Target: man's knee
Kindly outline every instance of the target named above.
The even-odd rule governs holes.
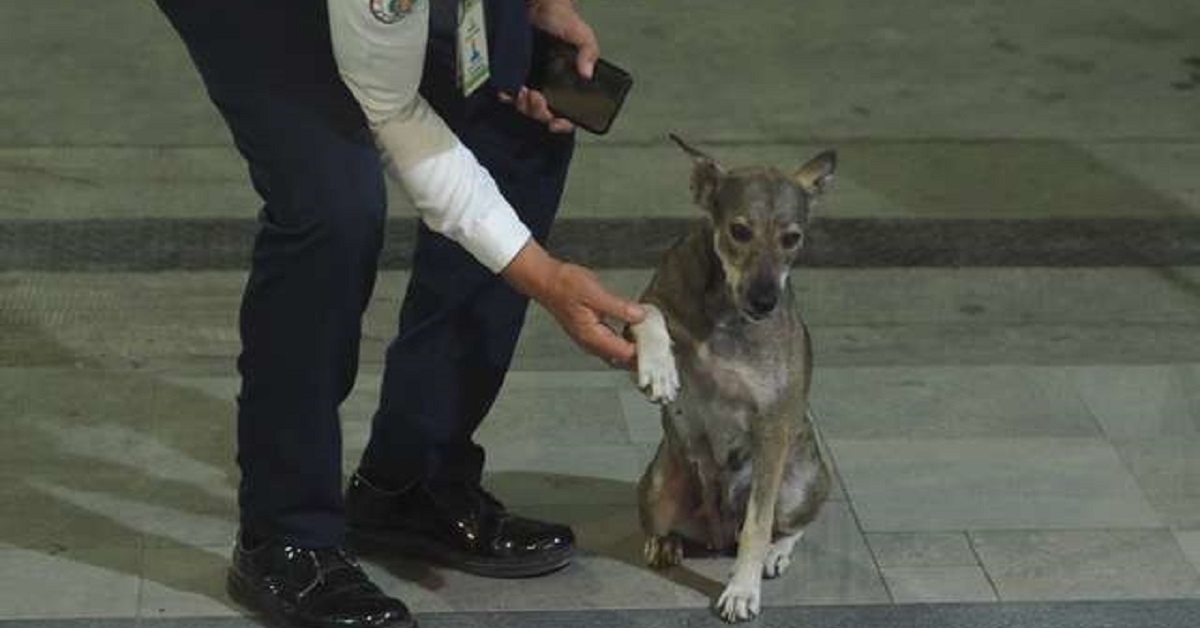
[[[265,201],[263,220],[265,228],[287,238],[300,238],[350,254],[359,252],[375,254],[381,246],[386,217],[387,194],[377,156],[373,152],[353,151],[331,151],[323,154],[276,165],[271,173],[256,173],[255,182]]]

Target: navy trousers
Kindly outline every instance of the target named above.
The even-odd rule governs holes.
[[[263,203],[240,314],[242,351],[237,362],[242,381],[238,398],[237,457],[241,472],[239,499],[242,527],[252,535],[278,537],[306,547],[340,544],[344,535],[339,407],[355,384],[362,316],[373,289],[385,222],[386,198],[378,153],[356,102],[341,83],[331,52],[324,0],[157,0],[183,40],[211,98],[225,120]],[[412,271],[395,338],[388,348],[380,402],[360,467],[373,481],[399,488],[421,482],[436,487],[478,483],[484,455],[471,436],[490,408],[505,378],[528,303],[454,243],[420,226]],[[422,93],[497,180],[501,190],[539,240],[546,238],[561,196],[573,148],[572,136],[552,134],[503,103],[486,86],[468,100],[456,88],[451,34],[436,28],[431,34]]]

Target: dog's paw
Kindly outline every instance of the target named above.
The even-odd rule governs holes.
[[[803,535],[803,530],[801,532],[780,538],[769,545],[763,564],[763,576],[767,578],[776,578],[783,574],[790,565],[796,544]]]
[[[760,611],[760,588],[757,583],[753,584],[739,584],[735,578],[725,589],[717,600],[715,609],[722,619],[730,623],[747,621],[757,616]]]
[[[769,549],[763,564],[763,576],[766,578],[776,578],[782,575],[790,565],[792,560],[790,547],[786,551],[774,544]]]
[[[679,377],[673,355],[668,348],[663,351],[655,351],[639,352],[638,361],[638,386],[652,402],[663,404],[675,401],[680,385]]]
[[[683,540],[675,536],[650,536],[644,546],[644,557],[649,566],[658,569],[679,565],[683,558]]]
[[[664,404],[674,401],[680,386],[680,380],[671,346],[671,341],[664,316],[658,308],[650,304],[644,304],[646,316],[642,322],[633,325],[632,331],[636,340],[638,365],[637,384],[652,402]]]

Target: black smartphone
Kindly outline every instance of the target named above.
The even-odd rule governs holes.
[[[592,79],[586,79],[578,74],[575,63],[577,50],[574,45],[538,29],[535,33],[529,85],[540,91],[546,98],[553,115],[569,120],[581,128],[596,134],[607,134],[632,85],[632,77],[628,72],[602,59],[596,62]]]

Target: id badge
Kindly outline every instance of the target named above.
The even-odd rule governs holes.
[[[459,84],[464,96],[469,96],[488,80],[490,75],[486,29],[483,0],[461,0],[459,5],[457,34],[458,54],[458,72]]]

